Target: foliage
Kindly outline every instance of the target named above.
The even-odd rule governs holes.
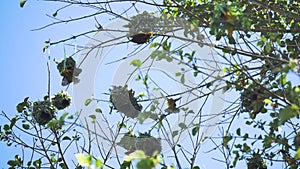
[[[96,29],[54,42],[47,41],[44,50],[48,50],[53,45],[61,44],[80,37],[89,37],[90,33],[119,32],[123,34],[108,40],[99,42],[82,50],[87,56],[95,50],[102,50],[111,45],[118,47],[125,43],[139,45],[123,59],[129,59],[135,53],[142,53],[147,46],[152,53],[145,59],[134,59],[129,62],[135,69],[130,76],[136,72],[140,72],[135,80],[143,86],[143,91],[136,98],[134,95],[136,91],[129,88],[127,83],[107,89],[109,97],[106,101],[111,103],[109,111],[102,105],[89,115],[92,119],[92,125],[78,120],[80,113],[69,114],[60,112],[70,105],[71,98],[66,92],[60,92],[50,99],[50,90],[43,101],[29,101],[28,97],[17,106],[17,114],[11,118],[5,113],[0,114],[10,122],[0,126],[1,141],[6,142],[7,146],[15,145],[32,152],[31,157],[27,158],[17,155],[6,163],[12,168],[20,167],[37,168],[45,167],[52,168],[105,168],[150,168],[159,167],[164,169],[171,168],[181,168],[185,165],[193,169],[200,168],[201,162],[200,152],[202,142],[207,141],[214,145],[207,153],[214,152],[220,153],[225,159],[211,158],[224,164],[225,168],[237,168],[240,163],[247,162],[248,169],[269,168],[278,164],[286,168],[296,169],[300,164],[300,127],[298,123],[300,111],[300,87],[289,78],[290,74],[299,76],[300,36],[300,2],[294,0],[268,1],[257,0],[213,1],[201,0],[126,1],[77,1],[49,0],[53,3],[61,2],[64,6],[55,11],[54,17],[63,10],[76,6],[97,9],[97,12],[77,18],[60,19],[42,28],[94,17]],[[153,63],[172,63],[181,67],[174,75],[173,81],[185,86],[185,91],[168,94],[165,88],[160,88],[149,71]],[[57,64],[58,73],[63,77],[62,85],[68,88],[71,82],[79,83],[80,65],[71,57],[64,56],[63,60]],[[231,97],[226,102],[226,108],[222,108],[212,115],[203,114],[207,99],[222,90]],[[128,23],[122,26],[127,31],[104,28],[97,20],[103,17],[124,19]],[[212,124],[220,129],[217,135],[204,136],[205,122],[221,114],[223,118]],[[195,44],[201,47],[210,47],[217,52],[217,56],[199,58],[200,50],[192,51],[188,49],[188,44]],[[194,118],[191,122],[186,121],[176,124],[177,128],[173,129],[169,124],[174,121],[174,115],[182,116],[185,121],[192,114]],[[66,160],[66,152],[75,146],[77,162],[72,164]],[[104,128],[96,129],[104,123],[108,125],[109,135],[99,134]],[[172,155],[164,153],[161,141],[166,141]],[[18,133],[34,138],[31,144],[24,141]],[[117,145],[126,149],[124,160],[117,151]],[[188,73],[192,73],[197,80],[194,84],[189,84]],[[198,110],[192,110],[192,103],[198,101],[202,104]],[[89,106],[94,100],[98,103],[101,99],[87,99],[84,106]],[[120,118],[112,126],[108,119],[116,116]],[[118,12],[115,5],[124,5],[125,12]],[[99,139],[109,140],[109,146],[105,147]],[[190,100],[183,99],[184,94],[196,97]],[[190,143],[182,141],[185,132]],[[145,75],[142,70],[145,64],[148,71]],[[19,6],[24,7],[26,1],[22,0]],[[145,7],[154,11],[144,11]],[[179,40],[185,45],[177,45]],[[162,103],[168,104],[165,110]],[[151,60],[151,64],[147,65],[147,60]],[[155,97],[155,91],[161,94]],[[94,149],[98,149],[99,158]],[[78,127],[86,133],[79,132]],[[140,127],[141,131],[133,130]],[[133,16],[128,18],[127,13]]]

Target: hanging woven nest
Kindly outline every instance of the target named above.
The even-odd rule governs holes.
[[[69,58],[64,59],[60,62],[57,64],[57,68],[60,74],[63,78],[62,81],[62,85],[65,86],[73,82],[77,82],[80,80],[76,77],[81,73],[82,70],[78,68],[76,68],[76,64],[75,60],[71,57],[67,57]]]
[[[137,103],[137,99],[134,96],[134,92],[133,90],[129,90],[128,91],[127,86],[121,87],[123,86],[113,86],[113,88],[111,90],[110,100],[114,108],[120,112],[124,113],[127,117],[129,117],[133,118],[138,117],[139,114],[142,109],[142,107],[141,105]]]
[[[71,102],[71,96],[65,91],[61,91],[55,95],[54,96],[51,100],[52,100],[52,104],[59,110],[61,110],[69,106],[70,106]]]
[[[50,121],[55,117],[56,107],[52,105],[50,101],[46,100],[44,101],[38,101],[33,103],[32,116],[37,123],[41,125],[45,125],[46,124]]]
[[[129,154],[137,150],[141,150],[144,151],[147,156],[152,156],[155,151],[159,153],[160,153],[162,148],[160,139],[154,137],[147,134],[141,134],[140,136],[136,136],[131,134],[125,134],[121,139],[119,143],[116,143],[126,149],[128,151],[125,153]]]
[[[266,163],[265,162],[262,158],[260,154],[256,153],[254,153],[252,157],[253,158],[246,159],[248,160],[247,167],[248,165],[248,169],[267,169]]]

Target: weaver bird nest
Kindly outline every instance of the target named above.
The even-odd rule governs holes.
[[[138,117],[139,114],[142,109],[142,107],[141,105],[137,103],[137,99],[134,96],[134,92],[133,90],[129,90],[128,91],[127,86],[121,87],[123,86],[113,86],[113,87],[111,90],[110,100],[113,105],[114,108],[120,112],[124,113],[127,117],[129,117],[133,118]]]
[[[70,106],[71,100],[71,96],[65,91],[61,91],[55,95],[54,96],[52,99],[52,104],[59,110],[61,110],[69,106]]]
[[[43,125],[47,124],[50,121],[55,117],[56,107],[52,105],[50,101],[46,100],[44,101],[37,101],[33,103],[33,106],[32,115],[34,119],[38,124]]]

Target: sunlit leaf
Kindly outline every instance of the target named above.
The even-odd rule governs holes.
[[[97,158],[95,162],[96,168],[103,168],[104,166],[104,165],[101,160],[100,158]]]
[[[296,159],[300,159],[300,148],[298,148],[296,153],[295,156]]]
[[[300,91],[300,87],[296,86],[294,90],[295,92],[299,93]]]
[[[154,48],[160,45],[158,42],[155,42],[150,44],[150,48]]]
[[[139,159],[146,158],[146,156],[144,152],[140,150],[138,150],[134,152],[129,154],[130,155],[126,155],[124,158],[124,161],[131,161],[135,159]]]
[[[91,165],[92,160],[92,156],[90,155],[85,156],[84,154],[78,153],[79,154],[75,154],[75,156],[77,159],[79,164],[83,166],[87,166],[86,167]]]
[[[85,106],[88,106],[92,101],[92,99],[87,99],[85,102]]]
[[[95,122],[96,120],[96,116],[94,115],[89,115],[89,116],[92,120],[92,122]]]
[[[41,163],[42,163],[41,160],[42,159],[37,159],[39,160],[35,160],[33,163],[34,166],[39,167],[40,167]]]
[[[264,103],[267,104],[271,104],[273,102],[269,99],[264,99]]]
[[[66,111],[59,119],[59,120],[64,121],[68,114]]]
[[[140,67],[142,64],[141,60],[137,59],[135,60],[133,60],[129,63],[132,65],[138,67]]]
[[[51,160],[51,162],[56,162],[58,160],[56,158],[52,157]]]
[[[44,54],[49,47],[48,45],[47,45],[43,47],[43,52]]]

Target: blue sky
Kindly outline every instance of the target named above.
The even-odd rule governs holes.
[[[10,116],[16,113],[15,106],[29,95],[32,100],[41,99],[46,94],[47,90],[46,88],[47,78],[46,60],[42,51],[44,41],[48,39],[51,33],[44,31],[29,31],[48,22],[45,13],[52,9],[50,8],[45,8],[45,4],[41,6],[42,3],[37,3],[33,1],[28,2],[25,6],[25,8],[19,8],[19,0],[1,0],[0,3],[1,8],[0,12],[1,24],[1,32],[0,49],[1,53],[0,74],[2,81],[0,89],[0,109]],[[13,159],[14,155],[17,154],[15,147],[6,147],[4,143],[0,143],[0,150],[1,154],[0,163],[0,168],[7,168],[6,163],[8,159]],[[3,118],[0,118],[0,123],[3,124]]]
[[[91,27],[82,23],[75,23],[78,25],[61,25],[37,31],[30,31],[33,29],[43,26],[52,22],[53,20],[45,15],[54,13],[61,5],[58,4],[40,1],[28,1],[23,9],[19,5],[19,0],[1,0],[0,3],[1,8],[0,13],[1,24],[0,31],[1,36],[0,45],[1,56],[0,71],[1,82],[0,93],[0,110],[5,112],[11,118],[16,112],[15,106],[19,103],[26,97],[30,97],[30,101],[42,100],[47,93],[47,68],[46,64],[48,54],[43,53],[44,42],[50,38],[52,39],[59,40],[80,32],[91,29]],[[19,149],[12,147],[6,147],[5,143],[0,142],[0,150],[1,154],[0,163],[0,168],[7,168],[7,162],[9,159],[13,159],[16,154],[20,153]],[[51,62],[51,92],[57,92],[63,89],[60,85],[61,78],[56,70],[54,62]],[[51,61],[54,57],[59,60],[63,58],[63,45],[51,47]],[[71,11],[65,11],[67,12],[57,14],[63,17],[69,15]],[[0,118],[0,124],[8,123],[3,118]],[[76,14],[80,15],[81,11],[77,11]],[[71,31],[69,26],[72,26]]]

